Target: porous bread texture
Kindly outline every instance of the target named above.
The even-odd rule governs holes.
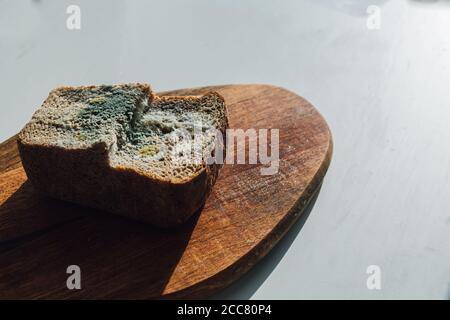
[[[135,124],[132,138],[117,151],[111,161],[113,166],[128,167],[140,172],[150,174],[162,180],[169,180],[173,182],[190,179],[204,168],[204,159],[214,151],[217,133],[224,134],[219,130],[227,127],[226,117],[223,99],[216,93],[212,92],[200,97],[193,96],[177,97],[155,97],[151,104],[140,113]]]
[[[125,85],[68,87],[62,87],[52,90],[40,109],[36,111],[31,120],[21,132],[20,138],[24,143],[60,147],[70,149],[87,149],[100,142],[105,143],[112,147],[127,140],[127,135],[131,130],[133,120],[137,115],[138,111],[151,102],[153,95],[149,86],[142,84],[129,84]]]
[[[205,164],[204,156],[211,153],[220,141],[216,139],[218,133],[224,133],[228,125],[225,103],[221,96],[213,92],[203,96],[177,97],[156,97],[147,84],[127,84],[125,85],[77,87],[62,87],[51,91],[47,99],[19,135],[18,143],[23,165],[32,184],[40,191],[53,197],[113,212],[164,227],[172,226],[184,222],[203,204],[217,177],[221,164]]]

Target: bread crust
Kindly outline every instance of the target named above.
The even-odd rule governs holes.
[[[110,165],[108,147],[106,143],[100,142],[86,149],[72,149],[44,144],[33,144],[23,139],[25,127],[19,135],[18,147],[23,166],[30,181],[37,191],[51,197],[106,211],[131,218],[164,228],[176,226],[186,221],[197,211],[202,207],[214,184],[217,179],[222,164],[208,164],[203,161],[202,168],[196,175],[188,179],[178,180],[162,180],[134,169],[123,167],[114,167]],[[225,132],[228,126],[225,103],[225,115],[220,124],[219,128],[225,140]],[[212,93],[217,95],[224,101],[220,95]]]

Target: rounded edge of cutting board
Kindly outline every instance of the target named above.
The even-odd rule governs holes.
[[[161,298],[168,299],[204,299],[226,288],[237,281],[247,273],[271,251],[299,219],[302,215],[312,199],[319,193],[322,184],[319,184],[316,190],[312,191],[311,195],[305,197],[309,197],[308,201],[300,201],[292,208],[292,212],[288,213],[285,219],[279,223],[273,231],[252,250],[232,265],[213,276],[192,286],[186,288],[166,295],[162,295]]]
[[[293,205],[292,207],[280,221],[274,229],[250,251],[234,263],[211,277],[205,280],[180,290],[162,295],[161,298],[172,299],[197,299],[209,296],[225,288],[238,280],[271,251],[303,214],[313,198],[319,193],[324,178],[332,159],[333,149],[333,138],[327,122],[317,109],[308,101],[304,98],[291,91],[281,87],[267,84],[260,84],[238,85],[229,84],[229,85],[202,87],[191,89],[183,89],[161,92],[160,95],[192,95],[203,94],[209,91],[214,91],[229,87],[242,86],[254,86],[285,91],[287,93],[294,95],[305,102],[310,107],[314,110],[316,117],[320,119],[325,128],[328,137],[326,150],[323,154],[323,159],[314,177],[305,189],[303,193]]]

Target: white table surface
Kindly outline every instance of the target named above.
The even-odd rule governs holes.
[[[157,90],[231,83],[270,83],[295,91],[313,103],[326,118],[333,132],[335,149],[331,165],[318,198],[307,219],[302,219],[272,252],[260,264],[232,286],[213,298],[344,298],[374,299],[413,298],[450,299],[450,5],[449,1],[315,0],[262,1],[258,0],[124,1],[105,1],[0,0],[0,141],[10,137],[25,124],[53,87],[65,84],[72,85],[147,81]],[[81,30],[66,29],[66,9],[71,3],[81,7]],[[379,265],[381,272],[381,290],[369,290],[366,285],[368,265]],[[380,7],[381,29],[368,29],[366,7],[376,5]]]

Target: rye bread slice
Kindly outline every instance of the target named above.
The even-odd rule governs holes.
[[[31,120],[19,134],[18,143],[21,159],[29,180],[37,190],[49,196],[140,220],[161,227],[170,227],[184,222],[203,205],[217,178],[221,164],[207,162],[205,156],[223,148],[223,137],[228,124],[225,102],[219,94],[212,92],[202,96],[176,97],[157,97],[145,83],[107,86],[63,87],[52,90],[40,109],[36,111]]]

